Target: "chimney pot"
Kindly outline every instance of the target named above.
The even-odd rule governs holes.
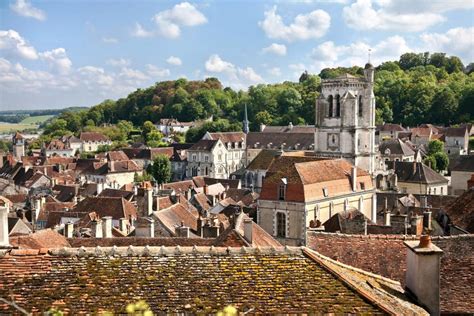
[[[112,217],[110,216],[105,216],[103,217],[102,218],[102,223],[103,235],[102,233],[103,238],[109,238],[113,237],[112,234]]]
[[[356,166],[352,166],[351,171],[352,190],[353,192],[357,191],[357,170]]]
[[[71,222],[67,222],[65,225],[64,230],[64,234],[66,238],[73,238],[74,224]]]

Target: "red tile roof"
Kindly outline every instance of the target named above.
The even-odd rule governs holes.
[[[80,137],[79,137],[81,141],[86,142],[102,142],[100,141],[106,142],[111,140],[106,136],[100,133],[94,132],[81,132]]]
[[[402,244],[406,240],[418,240],[417,236],[387,235],[350,235],[326,233],[309,233],[307,237],[307,246],[322,254],[349,265],[399,281],[405,284],[406,262],[406,247]],[[441,309],[442,313],[465,313],[470,314],[474,313],[474,263],[474,235],[460,235],[448,237],[432,237],[433,243],[443,250],[440,274],[441,282],[440,289]]]
[[[130,219],[130,217],[137,219],[137,210],[134,204],[127,200],[121,197],[88,197],[83,200],[79,202],[73,210],[75,212],[86,213],[95,212],[101,217],[108,216],[112,216],[113,219],[118,220],[122,218]]]
[[[210,134],[212,140],[216,140],[220,139],[224,144],[226,144],[230,142],[233,143],[237,142],[241,142],[246,139],[245,138],[245,134],[242,132],[218,132],[214,133],[209,133],[209,136]]]
[[[446,207],[445,211],[448,215],[450,220],[456,225],[470,233],[474,233],[474,188],[471,188],[456,199],[453,203]]]
[[[11,246],[18,247],[21,249],[36,249],[70,247],[70,245],[65,237],[53,230],[49,229],[44,229],[31,234],[12,237],[9,238]],[[1,287],[1,281],[0,283],[0,289]]]

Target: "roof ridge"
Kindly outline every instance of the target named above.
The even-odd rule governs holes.
[[[387,235],[379,234],[370,234],[366,235],[360,234],[351,234],[337,233],[318,231],[310,231],[309,233],[313,235],[327,235],[346,238],[374,239],[375,240],[379,239],[382,240],[419,240],[419,236],[413,235],[403,235],[391,234]],[[459,235],[443,236],[431,236],[432,241],[438,240],[459,239],[474,239],[474,234],[457,234]]]

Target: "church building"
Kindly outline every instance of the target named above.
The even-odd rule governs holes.
[[[373,90],[375,68],[369,62],[364,68],[364,77],[357,77],[347,74],[334,79],[322,80],[322,92],[316,101],[315,134],[315,154],[321,157],[344,158],[348,160],[356,166],[373,174],[375,167],[375,158],[376,154],[375,143],[375,98]]]

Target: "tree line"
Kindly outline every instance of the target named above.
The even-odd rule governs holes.
[[[218,78],[210,78],[200,81],[190,81],[183,79],[159,82],[150,87],[132,92],[127,97],[116,100],[106,100],[86,110],[62,112],[45,127],[45,135],[56,136],[67,133],[78,133],[83,130],[99,130],[105,125],[121,123],[122,127],[115,130],[108,126],[107,132],[121,134],[115,138],[126,141],[120,132],[131,130],[135,127],[143,127],[146,121],[156,123],[162,118],[175,118],[181,121],[203,120],[213,116],[213,122],[204,123],[200,128],[190,129],[186,141],[194,141],[200,138],[205,131],[227,131],[240,130],[244,114],[244,108],[247,104],[251,130],[258,130],[260,124],[272,125],[303,124],[314,124],[315,101],[321,88],[321,79],[334,78],[345,73],[359,76],[363,76],[363,67],[354,66],[349,68],[340,67],[323,69],[318,75],[304,72],[297,82],[285,82],[273,84],[260,84],[249,87],[248,91],[236,91],[229,87],[223,87]],[[406,126],[413,126],[427,122],[443,125],[448,125],[474,121],[474,79],[473,64],[465,66],[459,58],[441,53],[405,53],[398,60],[385,62],[376,68],[375,76],[376,116],[378,125],[384,122],[398,123]],[[155,132],[142,137],[158,142],[158,136]]]

